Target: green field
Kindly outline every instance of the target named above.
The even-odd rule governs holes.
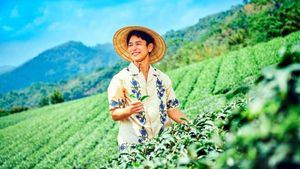
[[[117,141],[117,135],[118,125],[109,117],[107,95],[108,94],[104,93],[95,96],[68,102],[31,110],[24,112],[3,117],[0,118],[0,168],[70,168],[74,167],[91,168],[96,168],[104,164],[107,160],[118,152]],[[181,108],[188,116],[192,118],[201,113],[218,109],[226,104],[224,97],[229,95],[234,90],[244,86],[251,86],[260,74],[260,70],[265,66],[277,63],[280,59],[278,52],[282,46],[294,44],[300,40],[300,32],[295,32],[283,38],[277,38],[265,43],[261,43],[254,46],[231,52],[217,58],[207,60],[168,72],[173,82],[173,86],[178,97],[181,103]]]

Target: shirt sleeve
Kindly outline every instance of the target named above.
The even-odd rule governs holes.
[[[167,78],[166,91],[167,96],[166,94],[167,98],[167,110],[178,107],[179,105],[179,101],[176,97],[175,93],[173,89],[171,80],[168,76]]]
[[[111,110],[117,108],[124,108],[125,106],[125,100],[123,83],[121,79],[120,79],[116,76],[114,76],[111,81],[109,85],[107,90],[108,96],[109,106],[109,110]]]

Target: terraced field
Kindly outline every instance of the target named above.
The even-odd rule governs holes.
[[[116,139],[117,137],[117,123],[111,120],[109,116],[108,109],[107,94],[103,93],[98,95],[61,104],[53,105],[3,117],[0,118],[0,168],[88,168],[97,168],[118,151]],[[278,62],[280,58],[278,54],[279,49],[283,46],[297,43],[300,39],[300,31],[283,38],[278,38],[266,43],[262,43],[252,47],[248,47],[241,50],[232,52],[220,57],[208,60],[175,70],[168,72],[173,82],[173,86],[178,97],[181,103],[181,108],[186,114],[192,118],[198,114],[206,111],[210,111],[226,104],[224,97],[234,90],[244,86],[251,86],[260,73],[261,68]]]

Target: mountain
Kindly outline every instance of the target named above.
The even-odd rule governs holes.
[[[197,23],[191,26],[178,30],[171,30],[165,33],[163,36],[165,40],[168,47],[167,52],[167,56],[172,55],[172,52],[174,52],[178,50],[185,42],[190,42],[199,40],[203,40],[209,37],[211,34],[216,28],[217,27],[224,22],[226,18],[233,15],[238,10],[243,7],[239,6],[236,6],[236,7],[229,10],[210,15],[207,16],[199,19]]]
[[[234,6],[229,10],[213,14],[199,19],[197,23],[195,24],[179,30],[171,30],[165,33],[163,36],[166,42],[167,48],[166,56],[164,57],[168,58],[156,64],[160,69],[166,71],[180,67],[179,65],[186,65],[190,63],[185,63],[188,59],[184,59],[182,52],[185,52],[186,50],[191,51],[192,54],[198,53],[198,51],[194,52],[195,49],[191,49],[185,46],[190,44],[193,46],[199,46],[199,44],[203,45],[205,41],[215,36],[216,33],[224,23],[242,8],[241,4],[236,6]],[[200,55],[205,52],[201,51]],[[192,44],[197,43],[198,45]],[[172,64],[168,63],[172,62]],[[211,45],[206,45],[209,46]]]
[[[106,67],[101,68],[101,70],[93,71],[86,71],[90,74],[76,74],[79,69],[86,68],[101,67],[101,65],[94,66],[90,64],[92,66],[85,67],[86,61],[81,59],[86,59],[93,63],[99,63],[99,59],[95,57],[94,59],[87,59],[97,51],[101,54],[111,55],[109,53],[113,50],[111,44],[98,45],[92,48],[86,47],[81,43],[72,41],[67,43],[46,51],[41,54],[37,57],[38,61],[30,61],[30,63],[35,62],[43,64],[44,72],[41,76],[47,78],[42,81],[32,80],[32,84],[23,85],[22,90],[5,90],[11,92],[1,93],[2,88],[0,83],[0,108],[5,109],[10,109],[14,107],[33,107],[37,106],[43,97],[49,97],[54,90],[59,90],[64,96],[65,100],[71,100],[84,97],[105,91],[112,76],[117,71],[123,66],[111,66],[116,62],[115,54],[111,57],[103,57],[101,63],[107,63]],[[168,47],[166,59],[175,51],[177,51],[182,44],[188,42],[195,41],[200,38],[204,38],[208,35],[214,25],[217,25],[223,22],[226,17],[231,16],[234,11],[233,9],[215,14],[199,19],[198,23],[196,24],[180,30],[171,30],[164,34],[163,36],[166,41]],[[61,69],[66,67],[65,65],[59,66],[55,69],[47,68],[47,64],[52,62],[56,63],[55,65],[62,63],[74,64],[72,68],[77,71]],[[27,65],[32,69],[33,73],[35,69],[40,71],[40,69],[34,68],[38,66]],[[76,59],[76,56],[83,53],[87,54],[85,57],[79,56]],[[62,55],[68,55],[68,59]],[[59,63],[54,62],[59,59]],[[55,77],[60,77],[56,79],[52,79]],[[25,72],[23,68],[21,72]],[[73,76],[69,75],[73,72]],[[0,77],[0,81],[1,83],[1,75]]]
[[[160,69],[165,71],[177,68],[207,59],[219,56],[228,52],[244,48],[244,47],[256,45],[257,43],[266,42],[274,38],[284,36],[296,31],[300,30],[300,16],[299,11],[300,1],[292,1],[288,0],[276,1],[256,0],[254,1],[243,1],[243,5],[232,6],[230,10],[199,19],[198,23],[184,29],[175,31],[173,30],[166,33],[165,37],[168,48],[166,59],[163,60],[157,65]]]
[[[132,166],[144,167],[140,165],[147,164],[153,166],[194,167],[208,168],[213,164],[217,164],[221,160],[224,164],[224,168],[245,166],[251,168],[262,166],[266,168],[286,168],[278,162],[288,165],[292,162],[299,162],[299,149],[292,148],[299,142],[297,138],[299,131],[299,107],[296,101],[300,101],[297,93],[291,96],[289,84],[296,84],[300,79],[290,78],[288,73],[280,71],[280,78],[269,74],[271,82],[264,86],[268,91],[267,95],[258,96],[251,94],[251,97],[246,99],[247,88],[253,86],[261,74],[261,69],[269,65],[278,63],[282,58],[277,52],[285,46],[289,47],[300,42],[300,30],[287,36],[278,37],[268,42],[263,42],[233,51],[224,52],[218,57],[212,58],[167,72],[172,80],[172,84],[176,94],[180,101],[180,109],[193,120],[191,124],[180,126],[174,130],[166,130],[181,134],[175,139],[173,134],[161,135],[159,145],[154,142],[149,142],[153,145],[146,147],[138,147],[137,151],[133,151],[133,158],[127,158],[126,154],[121,154],[123,158],[114,158],[128,160],[116,164],[132,165],[127,161],[136,160]],[[111,120],[108,110],[107,93],[96,95],[64,103],[37,108],[0,118],[0,168],[100,168],[109,159],[118,152],[117,143],[118,123]],[[270,32],[265,26],[273,26],[272,11],[280,11],[248,6],[245,12],[252,12],[249,19],[254,22],[259,21],[266,22],[262,24],[257,24],[258,31],[251,30],[250,35],[243,38],[243,33],[239,34],[242,22],[232,23],[231,27],[218,31],[218,36],[212,36],[214,40],[218,39],[222,42],[230,40],[243,44],[265,36],[253,36],[252,31],[259,35]],[[228,109],[228,103],[232,106],[236,105],[232,100],[240,97],[250,102],[255,96],[263,103],[268,105],[254,104],[254,108],[264,107],[268,113],[259,110],[254,113],[242,108]],[[186,52],[187,56],[200,55],[199,50],[194,48],[195,43],[185,44],[177,51]],[[277,6],[278,1],[257,0],[255,2],[266,3],[273,2]],[[207,52],[216,50],[213,45],[204,47]],[[265,14],[250,9],[267,9]],[[170,57],[167,64],[172,65],[172,61],[181,62]],[[281,100],[287,98],[294,101],[290,103],[286,100],[280,106]],[[201,125],[202,135],[197,134],[198,125]],[[153,157],[157,152],[164,157],[160,158]],[[274,96],[272,102],[264,99]],[[292,103],[294,109],[285,109]],[[299,17],[296,12],[289,17]],[[283,25],[285,31],[290,25]],[[279,92],[269,92],[270,88]],[[253,28],[254,24],[249,21],[249,25]],[[216,119],[206,118],[212,115]],[[236,26],[240,29],[231,31]],[[291,4],[295,1],[284,1]],[[142,150],[146,155],[137,152]],[[231,21],[239,21],[233,17]],[[289,24],[297,24],[300,22],[293,22]],[[183,153],[177,153],[178,148]],[[189,135],[184,135],[186,130]],[[216,160],[215,157],[223,157]],[[198,41],[199,46],[203,44]],[[233,135],[232,131],[238,133]],[[192,166],[186,164],[194,163]],[[283,10],[288,12],[293,10]],[[269,71],[274,69],[264,69]],[[172,148],[172,152],[167,151]],[[147,162],[143,163],[146,158]]]
[[[19,90],[15,90],[0,94],[0,109],[9,110],[19,107],[35,107],[39,106],[42,100],[51,96],[55,90],[57,90],[62,93],[65,101],[73,100],[76,99],[104,92],[107,88],[110,81],[113,75],[115,74],[128,64],[127,62],[121,60],[113,66],[106,67],[104,68],[100,68],[95,71],[91,73],[82,75],[78,75],[74,77],[67,81],[63,80],[56,83],[47,83],[43,82],[35,83],[27,87],[25,87]]]
[[[0,168],[106,168],[101,166],[110,158],[118,152],[117,143],[118,123],[111,120],[108,110],[107,92],[101,94],[92,96],[59,104],[34,109],[24,112],[3,117],[0,117]],[[206,115],[216,111],[221,113],[217,116],[219,125],[231,123],[226,115],[222,113],[226,104],[231,102],[226,101],[224,97],[244,97],[242,90],[246,86],[251,86],[255,80],[259,77],[261,68],[276,63],[282,58],[277,55],[278,51],[282,46],[296,44],[300,36],[300,32],[296,32],[284,38],[277,38],[267,43],[262,43],[252,47],[248,47],[241,50],[228,53],[220,57],[212,59],[208,59],[204,61],[167,72],[172,80],[175,92],[180,101],[181,108],[191,119],[202,113],[204,118],[192,124],[206,124],[207,128],[200,128],[206,133],[211,133],[218,128],[210,127],[214,125],[210,119],[206,120]],[[193,140],[202,140],[206,141],[202,145],[210,148],[210,145],[218,144],[217,148],[220,147],[219,143],[224,143],[212,139],[207,141],[206,137],[198,139],[194,138],[195,125],[186,126],[190,128],[189,129],[191,136],[176,138],[173,145],[178,148],[183,150],[181,146],[175,146],[179,143],[193,143]],[[175,147],[164,141],[173,138],[169,135],[163,135],[161,143],[156,146],[162,146]],[[287,124],[298,124],[297,118],[299,117],[297,113],[289,119],[296,119],[291,123],[282,119],[275,122],[277,127],[279,122],[283,122]],[[238,120],[245,124],[249,124],[249,120],[255,122],[252,116],[247,121],[239,119],[232,122],[237,128]],[[294,125],[286,129],[293,131],[295,137],[297,137],[298,125]],[[161,155],[165,150],[153,145],[153,153],[162,152]],[[261,122],[265,122],[271,127],[269,122],[273,121],[265,116]],[[267,106],[268,110],[280,109],[272,104]],[[254,136],[250,130],[242,130],[250,132],[250,138],[245,141],[253,140]],[[273,142],[273,139],[263,139],[263,143]],[[248,115],[246,110],[242,113],[237,113],[243,116]],[[225,131],[221,134],[227,134],[228,129],[224,127]],[[285,135],[283,134],[278,136],[282,139]],[[236,109],[231,111],[237,115]],[[180,153],[177,158],[169,158],[179,160]],[[266,137],[263,131],[261,136]],[[189,139],[189,141],[181,141],[184,139]],[[143,157],[137,157],[141,159],[147,159]],[[163,162],[172,160],[161,160]],[[167,154],[175,155],[172,152]],[[207,154],[201,152],[200,155]],[[171,130],[176,132],[179,130]]]
[[[278,3],[256,1],[256,3],[251,3],[244,5],[233,6],[230,10],[211,15],[200,19],[196,24],[176,31],[172,30],[163,35],[168,47],[166,56],[162,61],[155,65],[160,69],[164,71],[168,71],[180,67],[214,57],[258,43],[267,41],[280,35],[272,33],[281,31],[285,35],[296,30],[300,30],[299,22],[296,22],[300,15],[292,15],[294,10],[296,10],[299,2],[290,4],[286,0],[278,6]],[[29,106],[37,105],[32,103],[37,103],[41,96],[47,95],[56,88],[62,92],[67,100],[79,98],[94,94],[98,92],[103,92],[108,83],[110,75],[116,70],[108,70],[112,67],[105,67],[109,69],[93,72],[88,75],[83,73],[79,75],[73,72],[74,76],[70,77],[69,79],[65,77],[57,81],[63,80],[65,83],[54,84],[48,79],[51,84],[39,83],[28,87],[23,90],[9,92],[4,95],[0,96],[0,108],[3,104],[8,109],[8,104],[18,106]],[[109,53],[112,48],[110,44],[98,45],[92,48],[86,46],[84,51],[88,55],[96,50],[100,53]],[[287,22],[293,25],[292,27],[274,28],[275,30],[265,28],[266,31],[256,31],[261,29],[260,25],[266,26],[271,25],[272,29],[274,25],[286,25]],[[103,57],[103,62],[113,65],[115,58],[111,57]],[[83,62],[75,62],[74,70],[82,70],[83,67],[90,68],[90,67],[81,66]],[[77,46],[84,46],[82,43],[70,42],[67,46]],[[280,20],[280,15],[289,16],[286,20]],[[274,18],[276,22],[268,18],[270,13]],[[51,85],[51,90],[44,91],[44,84],[47,89]],[[65,72],[69,76],[70,72],[66,71],[58,75],[63,76]],[[1,82],[1,75],[0,77],[0,94],[2,84],[7,84]],[[48,73],[53,75],[53,70],[49,69]],[[269,32],[270,36],[265,37],[265,32]],[[34,100],[34,95],[39,97]],[[16,84],[9,83],[11,86]],[[62,69],[65,70],[65,65]],[[14,82],[13,78],[11,81]]]
[[[0,95],[0,108],[5,109],[10,109],[13,107],[33,107],[38,106],[40,100],[44,97],[49,97],[54,90],[59,90],[64,96],[65,100],[71,100],[84,97],[105,91],[112,75],[122,67],[118,65],[105,67],[89,73],[89,74],[78,75],[71,77],[68,79],[57,80],[54,84],[53,81],[45,81],[29,85],[20,90],[7,92]],[[222,12],[199,19],[198,23],[183,29],[175,31],[171,30],[163,35],[168,46],[168,52],[166,58],[168,58],[172,52],[178,50],[180,46],[184,43],[197,40],[197,39],[206,37],[211,32],[212,26],[222,23],[224,19],[234,13],[233,9],[228,11]],[[98,45],[93,48],[99,51],[99,53],[109,53],[112,47],[109,43],[104,45]],[[63,46],[77,46],[75,49],[82,48],[83,44],[76,42],[69,42],[69,43],[59,46],[59,48],[67,48]],[[105,56],[103,62],[112,65],[116,59],[111,59]],[[91,50],[85,49],[80,50],[87,53]],[[54,58],[60,59],[59,55]],[[50,53],[54,53],[53,48]]]
[[[8,92],[9,91],[23,88],[37,82],[56,82],[60,80],[67,80],[77,75],[82,74],[88,74],[101,67],[105,67],[113,65],[119,58],[115,53],[111,44],[106,44],[98,45],[94,47],[89,47],[80,42],[71,41],[47,50],[10,72],[0,75],[0,93]]]
[[[0,75],[10,71],[14,69],[15,67],[16,66],[6,65],[2,65],[4,66],[0,66]]]

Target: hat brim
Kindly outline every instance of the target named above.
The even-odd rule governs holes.
[[[161,60],[163,57],[166,51],[166,46],[165,42],[161,36],[159,34],[152,30],[148,28],[140,26],[128,26],[120,29],[114,34],[113,41],[114,48],[118,55],[119,55],[123,58],[128,61],[132,61],[130,55],[130,54],[127,50],[127,37],[129,33],[130,32],[134,30],[142,31],[150,35],[154,40],[154,47],[151,53],[150,54],[150,64],[155,63]]]

